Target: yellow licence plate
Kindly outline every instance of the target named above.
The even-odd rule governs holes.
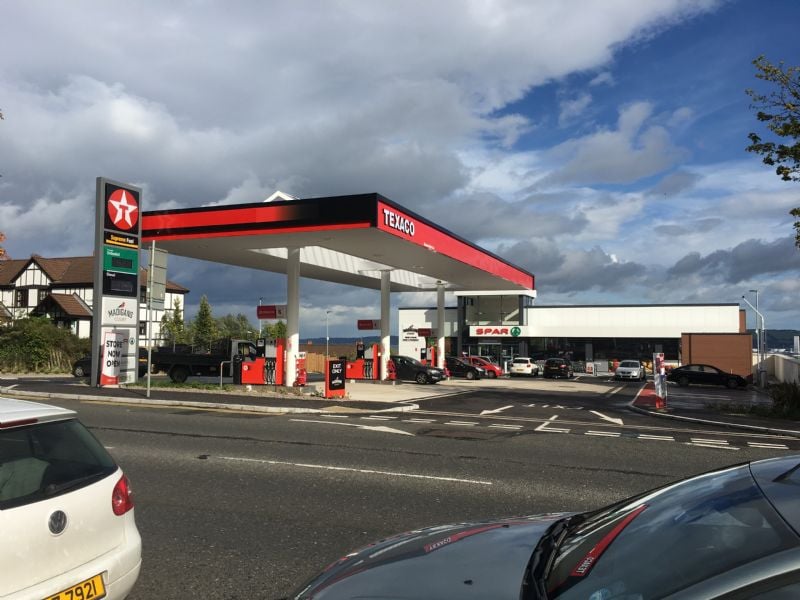
[[[102,575],[99,574],[93,577],[75,585],[56,594],[48,597],[44,600],[95,600],[103,598],[106,596]]]

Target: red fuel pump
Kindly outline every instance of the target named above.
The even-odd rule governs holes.
[[[305,386],[307,382],[306,359],[306,352],[298,352],[296,359],[296,379],[293,385],[296,387],[300,387]]]

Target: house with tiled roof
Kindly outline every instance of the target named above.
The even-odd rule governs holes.
[[[31,316],[43,316],[53,321],[57,326],[67,328],[82,339],[91,337],[93,290],[94,257],[48,258],[34,255],[27,259],[0,261],[0,323],[7,322]],[[142,344],[152,343],[157,344],[161,339],[161,320],[164,314],[171,315],[177,302],[178,308],[183,312],[185,295],[190,290],[172,281],[167,280],[165,295],[165,310],[151,310],[149,328],[147,319],[146,296],[147,268],[140,268],[140,339]]]

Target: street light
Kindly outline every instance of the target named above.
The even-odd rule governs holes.
[[[766,377],[764,377],[764,372],[762,368],[762,356],[761,347],[759,347],[758,360],[758,370],[759,386],[765,387],[766,383]],[[742,300],[755,311],[757,318],[761,318],[761,329],[762,335],[765,335],[765,320],[763,315],[748,301],[743,294]]]
[[[325,358],[326,362],[327,362],[329,355],[329,315],[331,312],[330,310],[326,310],[326,353]]]
[[[756,317],[756,333],[757,351],[758,359],[759,379],[760,375],[762,356],[762,334],[761,329],[759,326],[758,317]],[[755,293],[755,310],[758,315],[759,307],[759,291],[756,289],[751,289],[747,291],[750,293]]]
[[[261,338],[263,335],[263,320],[262,320],[259,315],[258,321],[259,319],[259,336],[257,337]],[[263,297],[259,297],[259,307],[262,306]]]

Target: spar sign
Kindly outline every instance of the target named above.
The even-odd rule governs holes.
[[[481,326],[470,326],[470,336],[481,338],[489,337],[493,338],[498,337],[509,337],[513,338],[524,337],[532,337],[532,332],[530,326],[506,325],[485,325]]]

